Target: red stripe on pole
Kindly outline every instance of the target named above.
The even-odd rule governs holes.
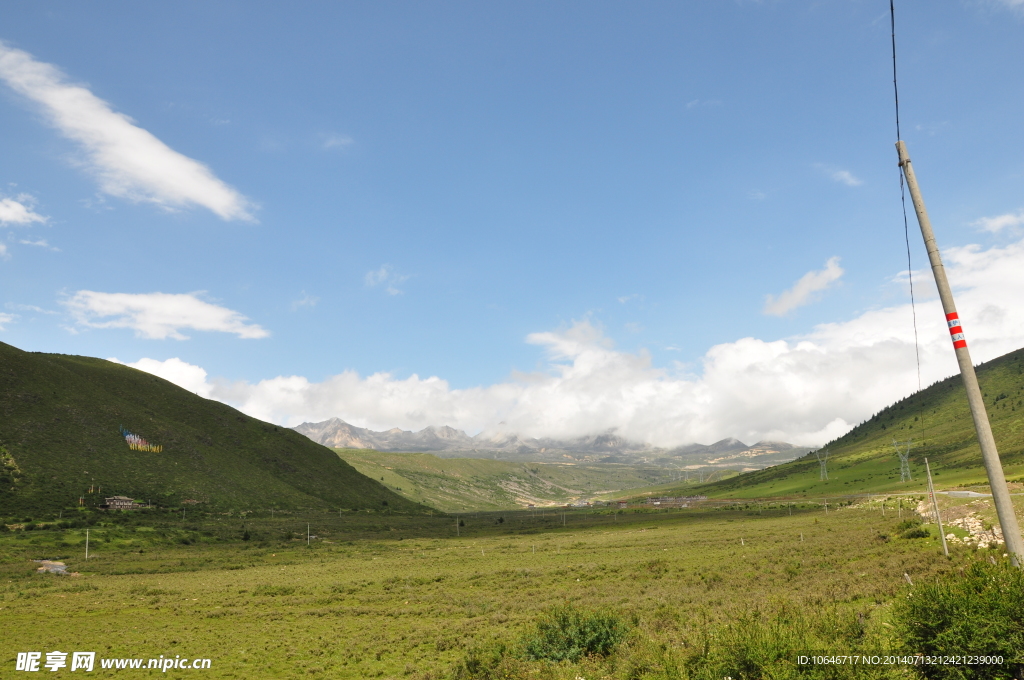
[[[953,341],[953,345],[955,349],[966,348],[967,345],[961,324],[957,312],[946,314],[947,323],[951,337]]]

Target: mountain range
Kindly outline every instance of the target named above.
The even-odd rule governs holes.
[[[444,458],[483,458],[520,462],[596,462],[630,464],[645,464],[672,468],[727,467],[748,470],[762,468],[796,459],[811,450],[786,443],[765,441],[749,446],[736,439],[728,438],[710,445],[694,444],[668,449],[626,439],[611,432],[568,439],[526,438],[503,432],[483,432],[474,436],[448,426],[430,426],[416,432],[395,428],[385,431],[376,431],[351,425],[338,417],[317,423],[303,423],[293,429],[322,445],[337,448],[372,449],[384,452],[428,452]]]

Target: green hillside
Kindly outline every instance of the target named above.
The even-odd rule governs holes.
[[[199,509],[233,509],[299,508],[427,510],[355,471],[328,449],[289,429],[257,420],[221,403],[202,398],[160,378],[129,367],[94,358],[26,352],[0,342],[0,474],[0,513],[34,510],[48,511],[76,505],[82,495],[89,506],[102,503],[102,496],[124,495],[168,507],[196,501]],[[163,449],[158,453],[131,450],[118,430],[122,426]],[[91,486],[103,493],[88,493]]]
[[[335,449],[343,459],[365,475],[381,481],[390,488],[412,500],[448,512],[471,510],[499,510],[523,507],[528,504],[544,505],[563,504],[578,499],[645,486],[662,481],[666,476],[666,470],[656,467],[646,468],[612,464],[570,464],[528,463],[466,458],[443,458],[427,453],[393,453],[359,449]]]
[[[828,481],[820,481],[820,466],[813,453],[791,462],[700,487],[700,492],[715,497],[822,496],[870,492],[891,493],[922,491],[924,487],[924,459],[928,458],[937,487],[984,486],[987,481],[961,378],[957,375],[939,382],[884,409],[843,436],[822,448],[829,449]],[[1024,481],[1024,352],[1023,348],[978,366],[977,372],[1007,479],[1017,482]],[[912,482],[900,483],[899,461],[892,444],[893,439],[900,441],[913,440],[911,455]],[[1012,484],[1019,491],[1021,484]]]

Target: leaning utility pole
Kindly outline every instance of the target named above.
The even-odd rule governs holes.
[[[994,503],[1008,552],[1015,565],[1024,566],[1024,546],[987,414],[981,391],[956,309],[951,291],[926,209],[905,144],[901,139],[896,143],[901,167],[910,192],[953,343],[979,442],[983,459],[993,496]]]
[[[926,471],[928,483],[928,491],[936,521],[942,544],[944,555],[948,557],[949,553],[943,526],[942,526],[940,513],[936,498],[927,457],[925,459]]]

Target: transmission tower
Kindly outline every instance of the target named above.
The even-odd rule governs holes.
[[[892,443],[899,457],[901,466],[900,472],[901,476],[901,482],[912,481],[912,478],[909,463],[909,456],[912,444],[912,439],[902,442],[898,442],[894,439]]]
[[[828,457],[830,452],[826,449],[823,451],[815,451],[815,455],[820,465],[820,481],[828,481],[827,464]]]

